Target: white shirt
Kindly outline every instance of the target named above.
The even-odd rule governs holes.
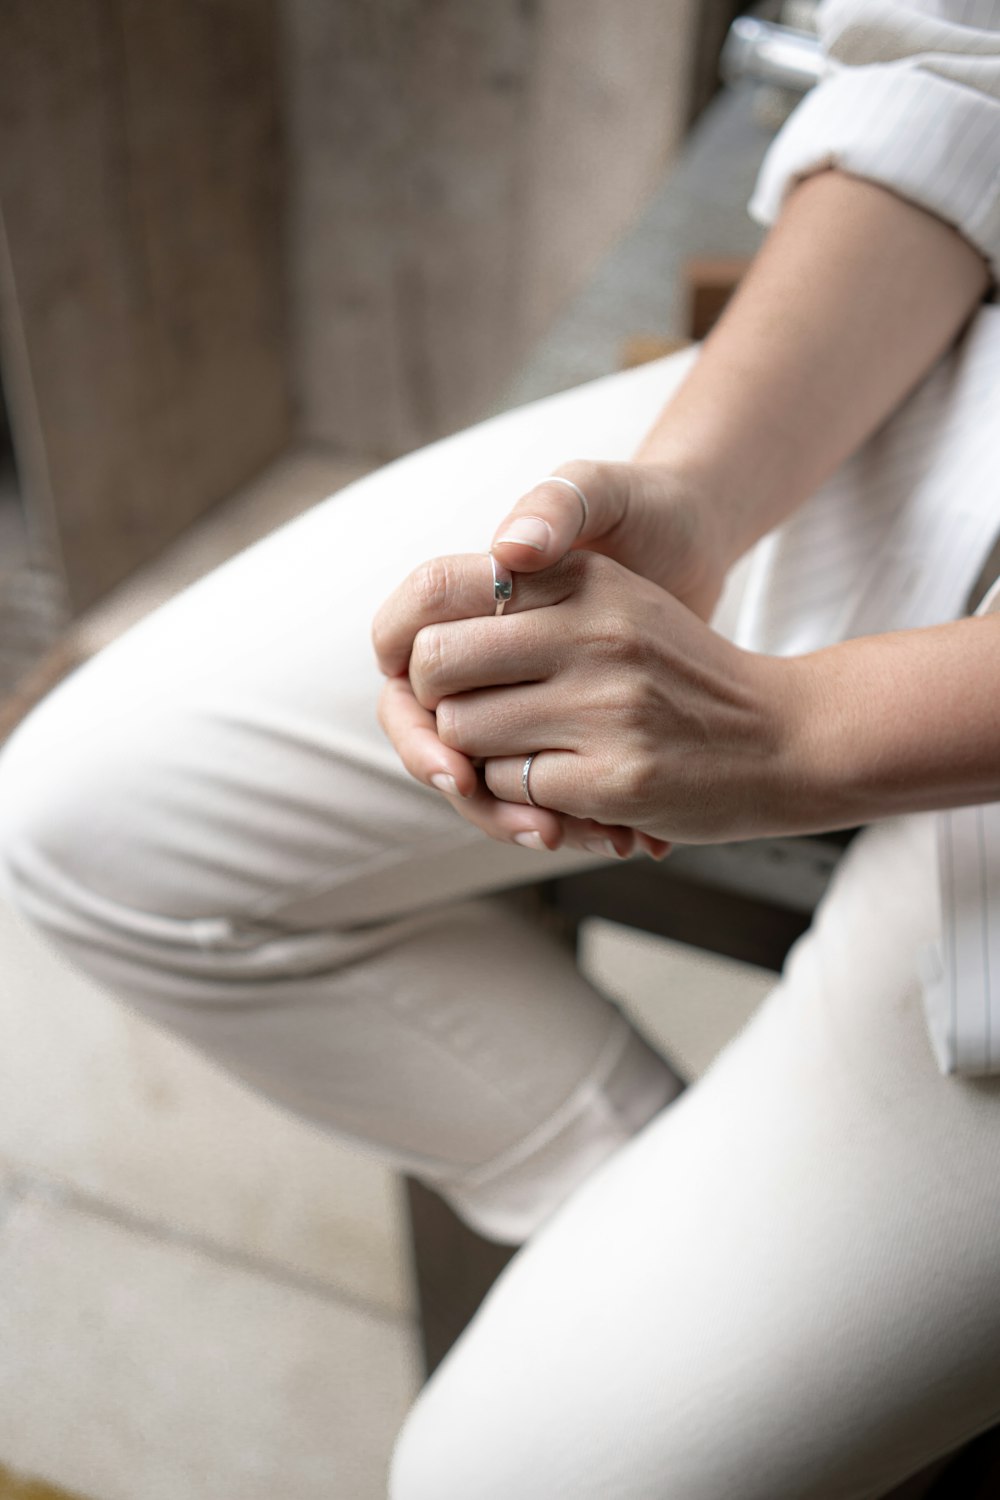
[[[757,220],[771,224],[795,181],[831,165],[885,186],[951,223],[983,253],[994,272],[994,289],[962,337],[875,435],[787,522],[755,548],[735,638],[750,650],[796,655],[842,639],[959,619],[1000,527],[1000,45],[1000,0],[824,0],[817,15],[826,64],[824,77],[787,121],[764,160],[748,209]],[[936,814],[942,906],[942,940],[918,956],[931,1042],[942,1073],[1000,1074],[1000,803]],[[1000,611],[1000,586],[992,588],[977,612]]]
[[[767,225],[773,222],[789,189],[799,179],[830,164],[887,187],[957,227],[986,257],[1000,283],[1000,3],[996,0],[823,0],[816,15],[826,74],[798,106],[766,155],[748,208],[752,216]]]

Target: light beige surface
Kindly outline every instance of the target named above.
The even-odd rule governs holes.
[[[379,1496],[394,1434],[419,1384],[400,1180],[372,1158],[331,1141],[248,1093],[67,969],[6,909],[0,906],[0,962],[5,996],[0,1011],[0,1460],[102,1500],[199,1500],[217,1495],[249,1500],[361,1500]],[[699,1071],[754,1007],[770,980],[754,971],[598,921],[584,931],[585,966],[690,1075]]]
[[[224,1265],[187,1246],[164,1244],[91,1215],[33,1195],[13,1202],[0,1229],[0,1282],[7,1289],[0,1310],[0,1451],[11,1466],[81,1490],[99,1500],[223,1500],[384,1500],[386,1460],[392,1438],[417,1386],[412,1336],[407,1327]]]
[[[595,985],[614,998],[686,1079],[699,1077],[728,1040],[740,1030],[777,980],[770,972],[603,920],[591,920],[584,924],[581,949],[582,966]]]
[[[377,1160],[321,1134],[226,1077],[183,1044],[155,1029],[67,968],[5,907],[0,906],[0,951],[5,993],[0,1012],[0,1156],[29,1174],[78,1191],[128,1222],[137,1221],[163,1235],[187,1237],[223,1256],[250,1258],[265,1275],[310,1283],[363,1302],[374,1310],[405,1314],[410,1306],[399,1182]]]
[[[549,0],[544,6],[506,0],[476,6],[460,0],[415,0],[399,5],[293,0],[280,11],[286,34],[292,361],[303,434],[355,450],[396,453],[450,432],[487,413],[522,358],[647,200],[681,140],[696,14],[691,0]]]

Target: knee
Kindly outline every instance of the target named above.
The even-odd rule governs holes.
[[[507,1377],[515,1372],[498,1350],[493,1358],[478,1347],[482,1326],[481,1318],[473,1324],[418,1395],[395,1439],[389,1467],[388,1500],[508,1500],[514,1496],[529,1500],[542,1495],[583,1493],[579,1474],[555,1473],[557,1465],[545,1451],[544,1431],[526,1411],[520,1379],[513,1390]],[[544,1397],[537,1388],[533,1394],[536,1415],[544,1408]],[[530,1372],[524,1371],[525,1383],[531,1385]]]
[[[97,902],[128,902],[141,884],[144,807],[148,800],[143,752],[114,731],[88,723],[83,731],[75,715],[63,711],[59,689],[28,716],[0,750],[0,894],[39,925],[66,925],[55,920],[85,892]]]
[[[397,1435],[391,1458],[388,1488],[388,1500],[447,1500],[453,1494],[457,1500],[460,1489],[449,1490],[457,1432],[438,1431],[433,1418],[425,1413],[426,1391],[421,1394]]]
[[[51,715],[42,711],[44,704],[23,721],[0,750],[0,890],[13,906],[21,908],[29,903],[29,893],[49,886],[48,872],[69,872],[89,846],[80,836],[79,819],[71,814],[93,800],[93,788],[82,784],[79,762],[74,758],[71,745],[61,745],[58,736],[49,730]]]

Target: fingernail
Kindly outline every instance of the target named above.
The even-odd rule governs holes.
[[[456,779],[452,775],[444,773],[437,773],[431,777],[431,784],[444,794],[452,796],[460,796]]]
[[[503,536],[497,539],[497,542],[510,542],[527,546],[539,551],[545,550],[551,538],[551,530],[546,522],[538,518],[522,517],[515,521]]]
[[[612,841],[598,838],[594,838],[584,841],[584,848],[593,853],[618,858],[618,852]]]
[[[514,842],[525,847],[531,848],[538,851],[543,851],[547,848],[541,835],[537,830],[520,832],[514,836]]]

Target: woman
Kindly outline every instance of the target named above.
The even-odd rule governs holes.
[[[776,224],[742,289],[696,360],[684,354],[511,413],[388,466],[260,543],[157,612],[63,684],[14,735],[0,761],[0,863],[8,896],[75,964],[286,1106],[433,1183],[475,1228],[523,1248],[412,1410],[393,1455],[392,1500],[793,1500],[874,1496],[1000,1418],[1000,1080],[941,1077],[924,1027],[918,957],[941,933],[931,810],[1000,799],[1000,620],[990,617],[865,637],[782,658],[739,648],[708,625],[734,561],[799,510],[895,412],[905,413],[972,320],[988,318],[1000,251],[1000,5],[828,3],[821,13],[831,72],[787,124],[764,165],[752,209]],[[646,848],[866,823],[776,990],[696,1085],[687,1089],[586,981],[521,886]],[[488,546],[512,597],[498,619]]]

